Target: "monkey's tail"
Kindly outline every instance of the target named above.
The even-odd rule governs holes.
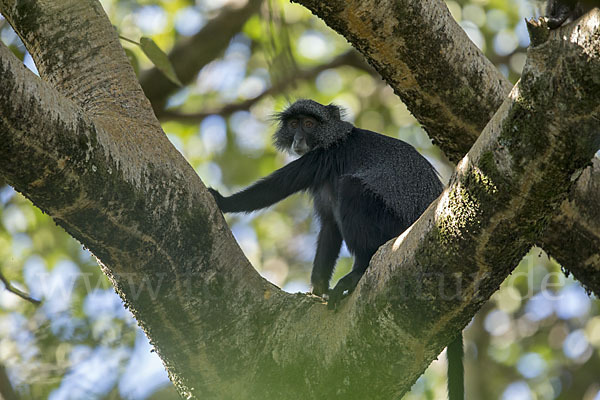
[[[461,331],[457,338],[447,346],[447,358],[448,370],[447,374],[448,380],[448,400],[464,400],[464,375],[463,358],[464,354],[463,343],[463,335]]]

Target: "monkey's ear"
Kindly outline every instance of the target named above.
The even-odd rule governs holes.
[[[331,117],[337,120],[341,120],[342,115],[341,117],[340,107],[332,103],[332,104],[327,105],[326,107]]]

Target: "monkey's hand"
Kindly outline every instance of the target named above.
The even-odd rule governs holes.
[[[345,291],[349,295],[355,288],[360,280],[362,274],[356,271],[352,271],[340,279],[336,285],[329,293],[328,308],[331,309],[336,309],[340,302],[345,296]]]
[[[225,202],[225,197],[221,195],[218,191],[212,188],[208,188],[208,190],[214,198],[219,208],[222,212],[227,212],[224,210]]]

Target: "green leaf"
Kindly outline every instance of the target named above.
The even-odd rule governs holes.
[[[183,85],[178,78],[172,65],[167,56],[156,44],[152,39],[143,36],[140,40],[140,46],[142,50],[154,65],[172,82],[179,86],[183,86]]]

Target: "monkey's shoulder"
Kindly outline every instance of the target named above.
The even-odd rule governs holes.
[[[371,168],[382,169],[388,173],[401,172],[410,173],[411,168],[422,169],[428,162],[413,146],[406,142],[398,139],[375,132],[358,128],[354,128],[348,137],[344,147],[349,150],[350,156],[356,157],[356,166],[362,169],[367,168]]]

